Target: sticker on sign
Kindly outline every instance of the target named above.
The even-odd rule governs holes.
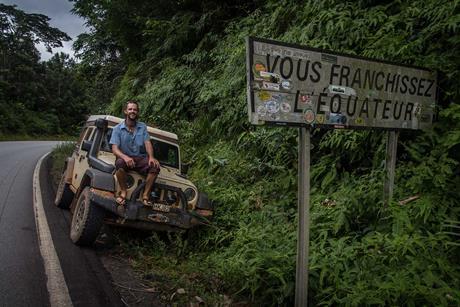
[[[411,66],[350,55],[263,39],[249,37],[247,41],[248,107],[249,119],[252,124],[261,125],[267,123],[285,125],[314,125],[326,127],[355,128],[415,129],[425,129],[431,127],[436,103],[437,78],[436,73],[424,68]],[[268,96],[274,94],[279,101],[292,101],[289,106],[273,109],[277,112],[257,112],[262,105],[266,107]]]

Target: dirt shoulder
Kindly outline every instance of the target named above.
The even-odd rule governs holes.
[[[159,290],[146,284],[144,279],[140,275],[140,274],[134,271],[129,263],[129,260],[123,258],[111,251],[107,252],[102,252],[98,254],[104,267],[111,275],[113,285],[120,295],[123,303],[127,306],[137,306],[141,307],[154,306],[163,306],[159,299]]]

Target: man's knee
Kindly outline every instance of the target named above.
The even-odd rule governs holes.
[[[158,174],[160,171],[159,167],[156,167],[152,165],[149,165],[149,162],[148,157],[144,157],[140,159],[139,159],[136,164],[137,164],[136,170],[140,173],[144,175],[151,174]]]
[[[117,170],[120,169],[124,169],[126,171],[128,170],[128,166],[124,160],[120,158],[117,158],[115,162],[115,166]]]
[[[158,167],[153,166],[149,166],[148,171],[148,173],[155,174],[153,175],[158,175],[160,171],[160,168]]]

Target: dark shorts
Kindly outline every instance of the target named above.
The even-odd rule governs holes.
[[[132,157],[133,161],[134,160],[135,164],[134,168],[129,168],[128,166],[123,159],[119,158],[116,159],[115,165],[117,170],[121,168],[125,170],[126,171],[135,171],[143,175],[147,175],[145,174],[150,173],[158,174],[160,171],[160,169],[154,166],[149,166],[148,161],[148,157]]]

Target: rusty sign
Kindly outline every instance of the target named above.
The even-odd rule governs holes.
[[[373,128],[396,129],[422,129],[431,127],[435,109],[437,82],[436,73],[424,68],[403,65],[306,47],[269,40],[249,37],[247,41],[248,111],[250,123],[258,125],[269,123],[283,125],[315,125],[334,128]]]

